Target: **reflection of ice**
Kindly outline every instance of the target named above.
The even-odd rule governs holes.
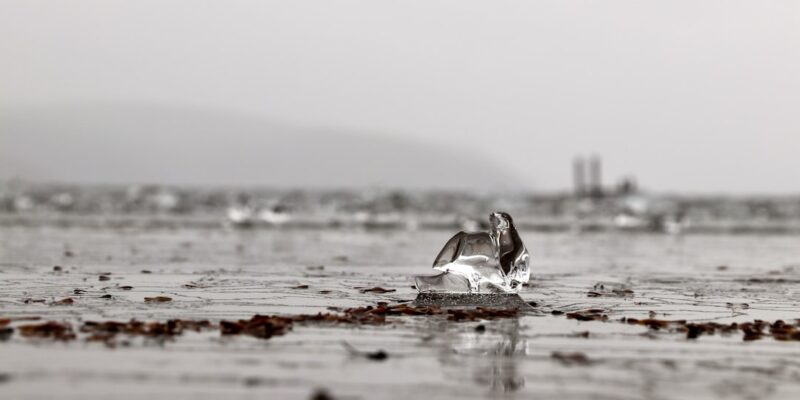
[[[461,380],[465,375],[465,368],[474,383],[498,392],[515,392],[523,387],[525,381],[518,367],[519,358],[526,355],[526,342],[520,338],[520,327],[518,319],[492,321],[485,332],[478,332],[473,329],[457,332],[446,332],[445,339],[435,343],[440,346],[438,359],[446,375],[453,375]],[[431,326],[432,331],[438,328]]]
[[[420,292],[518,293],[524,283],[528,282],[530,274],[528,266],[529,254],[521,240],[510,215],[500,212],[496,212],[490,215],[490,230],[486,232],[471,233],[459,232],[446,243],[434,262],[433,268],[443,272],[437,276],[416,276],[416,286]]]

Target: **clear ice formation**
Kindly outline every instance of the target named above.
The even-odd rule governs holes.
[[[443,273],[432,276],[415,276],[416,286],[419,292],[472,293],[518,293],[530,277],[529,262],[529,254],[518,233],[509,214],[502,212],[495,212],[490,215],[490,228],[488,232],[458,233],[449,240],[434,261],[433,268]]]

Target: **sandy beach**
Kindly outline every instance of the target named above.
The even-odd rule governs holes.
[[[7,399],[38,399],[56,397],[78,399],[127,398],[292,398],[393,399],[433,396],[440,398],[640,398],[663,399],[708,398],[791,398],[799,393],[799,342],[775,340],[766,329],[762,338],[744,341],[742,331],[706,333],[691,339],[680,326],[658,327],[629,323],[622,318],[723,324],[783,320],[792,325],[798,317],[796,284],[800,279],[800,257],[796,252],[796,236],[701,235],[673,236],[649,234],[521,232],[533,256],[533,279],[520,295],[534,308],[513,318],[453,322],[444,316],[390,316],[384,325],[295,323],[286,334],[266,339],[242,335],[222,335],[217,328],[167,337],[117,336],[110,343],[89,341],[84,333],[69,341],[21,336],[19,326],[55,321],[77,328],[89,321],[127,321],[208,320],[211,324],[261,315],[318,314],[338,309],[414,300],[413,274],[431,274],[430,259],[450,231],[406,231],[267,229],[105,229],[4,225],[0,245],[0,314],[15,331],[0,344],[0,386]],[[589,310],[607,318],[584,321],[568,316]],[[380,350],[388,357],[376,359],[364,356]],[[145,302],[158,295],[172,299],[165,302]],[[363,292],[377,286],[390,291],[385,293]],[[71,304],[58,304],[69,297]]]

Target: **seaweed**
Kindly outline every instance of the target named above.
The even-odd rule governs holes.
[[[67,323],[62,323],[54,321],[49,321],[43,323],[22,325],[17,328],[20,334],[25,337],[32,338],[43,338],[64,341],[74,340],[76,337],[71,325]]]
[[[171,302],[172,298],[165,296],[158,296],[154,297],[145,297],[144,300],[145,303],[154,303]]]
[[[727,335],[739,332],[743,333],[742,340],[747,341],[758,340],[771,335],[775,340],[784,341],[800,341],[800,320],[791,325],[782,320],[777,320],[771,324],[762,320],[755,320],[750,322],[723,324],[712,322],[688,322],[684,320],[664,320],[652,318],[654,313],[650,312],[651,318],[642,319],[622,317],[618,322],[634,325],[641,325],[655,331],[661,330],[675,332],[685,333],[687,339],[696,339],[703,335],[709,335],[720,334]],[[607,315],[603,314],[603,310],[595,309],[566,313],[567,318],[582,321],[608,321]]]

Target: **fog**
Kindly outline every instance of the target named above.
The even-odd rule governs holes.
[[[228,1],[83,1],[55,2],[26,0],[0,3],[0,178],[90,182],[138,182],[326,186],[369,186],[556,190],[570,187],[570,162],[576,154],[602,154],[607,181],[633,173],[645,188],[661,191],[751,193],[797,193],[800,143],[800,7],[796,2],[674,1],[660,3],[629,1],[409,1]]]

